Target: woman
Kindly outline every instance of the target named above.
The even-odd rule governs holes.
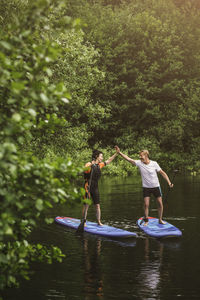
[[[85,184],[85,188],[86,192],[85,195],[85,199],[89,199],[92,198],[93,203],[95,206],[96,212],[96,216],[98,225],[102,226],[101,220],[100,199],[99,191],[98,186],[98,182],[101,176],[101,168],[111,163],[113,159],[117,156],[118,153],[116,153],[107,160],[108,161],[103,162],[103,154],[101,151],[97,150],[93,150],[92,157],[92,161],[87,163],[86,163],[85,167],[88,169],[84,172]],[[89,205],[86,201],[84,204],[83,211],[83,222],[85,223],[86,221]]]

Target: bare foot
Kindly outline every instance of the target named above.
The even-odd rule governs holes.
[[[147,226],[148,224],[148,218],[147,217],[143,217],[140,223],[140,226],[143,222],[145,224],[142,226]]]
[[[99,226],[103,226],[103,225],[99,220],[98,224]]]
[[[167,223],[163,221],[164,220],[159,220],[159,224],[165,225]]]

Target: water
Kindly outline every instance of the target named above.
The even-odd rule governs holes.
[[[175,179],[175,188],[169,192],[164,214],[164,219],[173,224],[183,231],[183,236],[178,239],[169,239],[159,240],[147,237],[136,227],[136,220],[143,215],[143,204],[140,178],[132,177],[125,179],[117,179],[103,178],[100,183],[102,218],[103,223],[132,231],[137,232],[139,237],[128,241],[116,241],[85,234],[81,236],[76,235],[74,231],[55,224],[47,225],[42,223],[39,229],[33,233],[32,240],[49,245],[53,244],[59,246],[66,255],[66,259],[61,263],[56,262],[50,265],[36,263],[32,265],[33,274],[30,281],[22,281],[19,289],[8,289],[5,294],[5,300],[21,300],[26,299],[33,300],[93,300],[166,299],[200,299],[200,283],[199,279],[200,267],[199,258],[200,236],[200,220],[199,216],[200,208],[200,177],[179,177]],[[60,215],[79,217],[81,207],[55,207],[48,216],[54,217]],[[150,215],[157,217],[156,201],[152,199],[151,204]],[[89,210],[88,217],[91,221],[95,220],[95,213],[92,205]],[[162,182],[164,195],[167,193],[166,185]]]

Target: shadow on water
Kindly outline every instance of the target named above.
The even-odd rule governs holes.
[[[200,268],[199,258],[200,236],[199,228],[200,224],[199,218],[200,204],[199,198],[200,190],[200,185],[195,184],[189,179],[177,176],[175,189],[168,195],[168,207],[165,207],[164,218],[183,231],[183,236],[178,239],[156,239],[148,237],[137,229],[136,221],[143,213],[143,204],[141,190],[138,182],[133,177],[125,180],[110,179],[102,180],[100,186],[101,196],[102,218],[103,223],[138,233],[138,238],[130,240],[114,240],[89,234],[77,235],[74,230],[65,228],[56,224],[47,225],[42,222],[40,227],[32,235],[32,240],[49,245],[53,244],[61,248],[66,257],[61,264],[56,262],[51,265],[36,263],[32,264],[33,274],[30,281],[26,282],[22,281],[19,289],[10,289],[5,292],[5,300],[12,300],[34,299],[41,300],[94,300],[135,299],[139,300],[154,299],[185,299],[198,299],[200,294],[199,276]],[[50,216],[64,215],[79,218],[81,207],[56,207],[54,211]],[[157,216],[156,202],[152,198],[150,212],[153,217]],[[95,211],[91,207],[88,214],[88,220],[95,221]]]

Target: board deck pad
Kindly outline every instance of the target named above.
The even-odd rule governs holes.
[[[137,237],[137,235],[136,233],[125,230],[118,228],[106,225],[101,226],[94,222],[86,221],[86,226],[84,227],[84,231],[89,233],[106,237],[117,238],[124,238]],[[55,222],[62,225],[75,229],[77,229],[80,224],[81,220],[79,219],[72,218],[68,217],[59,217],[59,216],[55,218]]]
[[[171,224],[165,221],[167,223],[165,224],[159,224],[159,220],[157,218],[149,217],[148,218],[148,225],[143,225],[145,224],[142,217],[141,218],[137,220],[137,224],[140,229],[148,235],[154,237],[158,238],[173,237],[180,237],[182,234],[181,230],[178,229],[178,228]]]

